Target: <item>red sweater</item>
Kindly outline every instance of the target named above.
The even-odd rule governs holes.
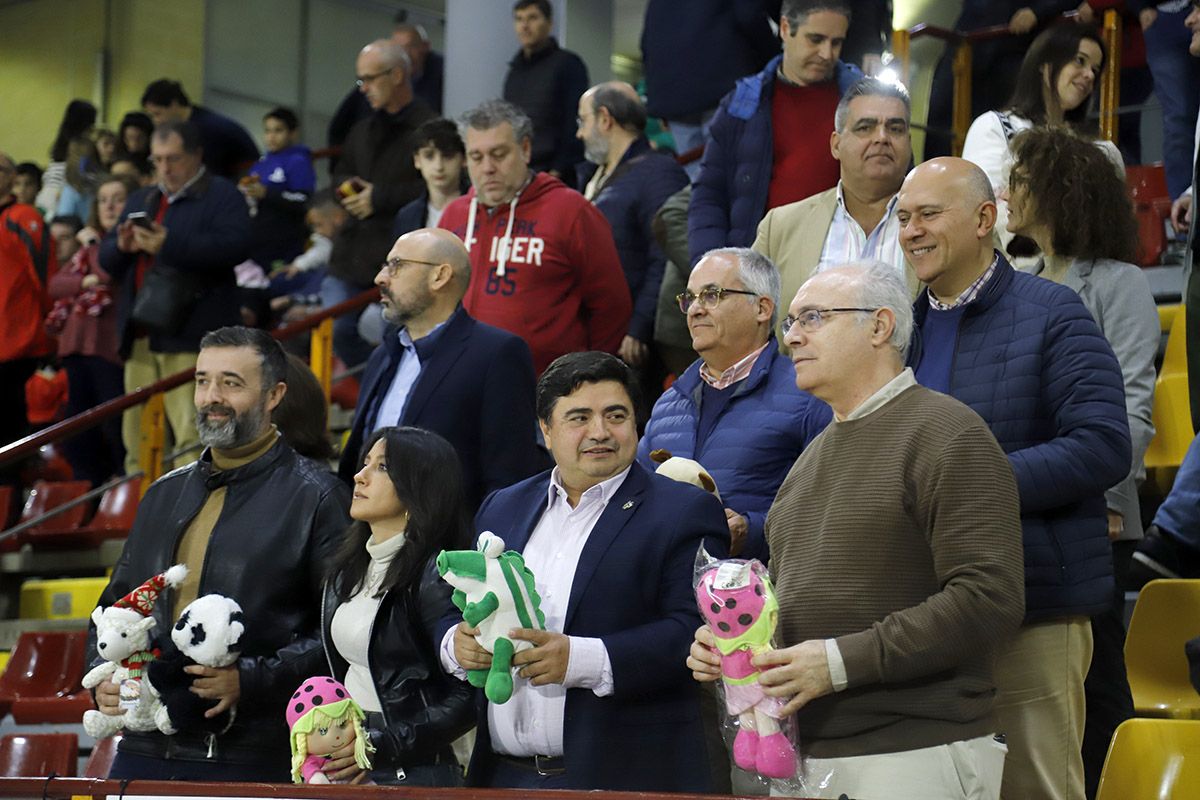
[[[464,240],[470,253],[471,279],[464,301],[465,309],[476,319],[521,336],[529,346],[538,375],[557,357],[570,352],[596,350],[616,353],[626,332],[632,311],[631,299],[607,219],[581,195],[547,173],[538,173],[516,199],[514,219],[510,222],[511,203],[491,209],[477,203],[473,230],[468,234],[467,225],[475,195],[474,188],[447,206],[438,224]],[[507,255],[503,259],[506,233],[511,237]]]
[[[830,138],[834,128],[834,118],[839,99],[837,84],[833,81],[807,86],[792,86],[776,78],[772,97],[773,163],[766,210],[806,198],[835,186],[839,178],[839,166],[830,149]]]
[[[54,262],[54,244],[38,211],[31,206],[14,202],[11,197],[0,200],[0,362],[49,355],[53,350],[52,342],[44,330],[43,321],[50,308],[46,287],[48,269]]]

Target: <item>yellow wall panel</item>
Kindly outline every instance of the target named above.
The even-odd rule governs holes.
[[[0,147],[19,161],[32,160],[44,166],[66,104],[76,98],[89,100],[102,110],[99,123],[114,127],[126,111],[137,109],[145,84],[164,75],[180,80],[194,102],[201,102],[203,82],[205,3],[197,0],[34,0],[0,6]],[[111,48],[107,106],[98,71],[107,36]],[[105,19],[106,8],[111,10],[109,20]]]

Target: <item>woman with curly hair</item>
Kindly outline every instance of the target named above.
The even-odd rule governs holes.
[[[1114,350],[1122,369],[1133,458],[1127,478],[1106,492],[1109,537],[1112,542],[1117,587],[1110,610],[1093,618],[1093,660],[1085,687],[1088,708],[1083,750],[1087,786],[1094,791],[1109,742],[1117,724],[1133,714],[1123,663],[1123,588],[1134,546],[1143,534],[1137,487],[1145,452],[1154,432],[1151,415],[1155,377],[1154,361],[1160,340],[1159,315],[1145,274],[1132,263],[1137,247],[1137,225],[1125,182],[1098,147],[1063,128],[1039,128],[1018,134],[1013,140],[1013,160],[1007,192],[1009,206],[1008,231],[1033,238],[1044,254],[1031,271],[1043,277],[1070,287],[1078,293]]]
[[[1021,65],[1012,97],[1004,109],[986,112],[974,120],[965,138],[962,157],[980,166],[988,176],[998,195],[1007,184],[1012,160],[1011,141],[1017,133],[1037,126],[1064,125],[1088,139],[1096,139],[1096,125],[1091,117],[1094,91],[1107,56],[1100,33],[1093,26],[1061,22],[1048,28],[1033,41]],[[1001,200],[997,205],[997,231],[1006,250],[1014,237],[1005,228],[1008,206]],[[1119,150],[1111,142],[1096,141],[1118,170],[1124,168]],[[1033,252],[1027,242],[1024,247],[1017,245],[1011,255],[1028,256]]]

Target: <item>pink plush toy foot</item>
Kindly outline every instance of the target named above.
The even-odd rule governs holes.
[[[735,764],[741,769],[752,772],[757,771],[757,755],[759,748],[759,737],[756,731],[743,728],[737,732],[733,744],[733,756]]]
[[[795,774],[796,764],[796,755],[792,744],[782,732],[776,732],[759,739],[753,769],[763,776],[771,778],[789,778]],[[735,760],[737,751],[737,742],[735,738]],[[737,760],[740,767],[741,762]]]

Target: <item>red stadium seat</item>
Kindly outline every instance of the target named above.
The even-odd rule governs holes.
[[[0,531],[8,529],[14,505],[13,499],[14,491],[12,486],[0,486]],[[20,544],[20,535],[0,540],[0,552],[11,552],[17,550]]]
[[[102,779],[107,778],[117,751],[117,747],[122,737],[119,733],[113,736],[97,740],[85,766],[83,777],[87,778]]]
[[[90,546],[98,546],[103,540],[127,537],[135,519],[140,495],[140,479],[135,478],[108,489],[101,498],[99,506],[90,523],[70,532],[70,537]]]
[[[21,634],[4,671],[0,676],[0,717],[12,710],[18,701],[38,699],[48,702],[36,704],[24,704],[24,713],[53,713],[60,716],[66,713],[63,709],[80,709],[74,721],[82,718],[83,710],[91,706],[83,706],[78,698],[71,697],[82,691],[81,682],[85,667],[86,631],[25,632]]]
[[[78,737],[73,733],[53,733],[49,734],[11,734],[0,738],[0,777],[41,777],[53,774],[65,777],[74,777],[77,771]]]
[[[83,542],[75,533],[89,513],[88,503],[81,503],[62,513],[47,519],[21,534],[21,542],[28,542],[37,547],[77,546]],[[33,520],[50,510],[80,497],[92,488],[88,481],[38,481],[34,486],[22,512],[21,521]]]

